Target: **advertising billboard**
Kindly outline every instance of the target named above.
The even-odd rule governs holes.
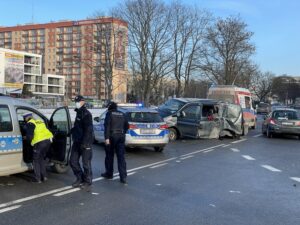
[[[20,54],[6,52],[5,54],[4,61],[5,66],[4,77],[4,86],[10,88],[23,88],[24,78],[24,56]]]

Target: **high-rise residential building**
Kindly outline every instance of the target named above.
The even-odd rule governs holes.
[[[103,18],[75,21],[65,21],[53,22],[45,24],[32,24],[20,25],[12,27],[0,27],[0,47],[10,49],[23,51],[42,55],[42,74],[55,74],[64,75],[66,84],[65,95],[69,98],[73,98],[75,95],[80,94],[88,98],[95,99],[113,99],[120,102],[126,102],[127,82],[127,76],[128,72],[127,63],[127,47],[128,43],[127,32],[127,23],[119,19],[108,17],[101,17]]]

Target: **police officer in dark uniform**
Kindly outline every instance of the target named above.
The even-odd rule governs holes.
[[[74,187],[81,187],[87,191],[91,191],[92,179],[92,168],[91,164],[92,156],[92,146],[94,139],[93,126],[92,121],[92,117],[91,113],[87,110],[83,96],[79,95],[75,98],[76,107],[75,111],[77,112],[75,120],[74,126],[71,131],[73,142],[71,154],[70,159],[70,165],[77,180],[71,185]],[[79,162],[81,156],[82,160],[83,170]]]
[[[117,105],[114,101],[108,104],[108,113],[106,114],[104,126],[105,145],[106,145],[105,152],[106,150],[105,164],[106,172],[101,174],[101,176],[107,179],[113,179],[114,152],[116,152],[118,163],[118,167],[120,179],[120,183],[127,184],[126,179],[127,175],[125,158],[124,153],[125,155],[125,135],[129,127],[128,121],[124,114],[117,110]]]

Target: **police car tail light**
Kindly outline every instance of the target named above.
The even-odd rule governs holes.
[[[133,124],[129,124],[129,129],[137,129],[138,128],[137,125]]]
[[[168,125],[167,124],[163,124],[162,126],[161,124],[159,128],[162,129],[168,129]]]

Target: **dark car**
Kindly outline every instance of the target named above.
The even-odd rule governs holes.
[[[257,114],[269,114],[271,112],[271,108],[270,104],[266,103],[259,103],[256,109]]]
[[[300,116],[298,111],[294,109],[282,108],[277,108],[271,113],[267,116],[266,116],[264,121],[262,125],[262,133],[268,137],[271,138],[275,134],[284,134],[295,135],[299,137],[300,140]]]
[[[178,137],[201,138],[217,138],[221,136],[238,136],[243,134],[243,113],[240,105],[223,103],[215,100],[203,99],[184,99],[174,99],[170,100],[164,105],[159,107],[159,112],[164,115],[164,120],[166,121],[170,131],[170,141],[176,140]]]

